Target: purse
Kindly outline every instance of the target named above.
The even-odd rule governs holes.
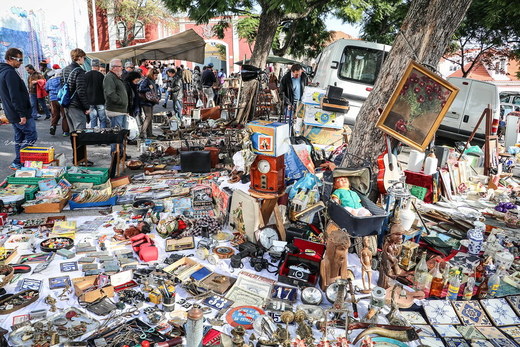
[[[150,90],[150,91],[144,93],[144,96],[145,100],[154,104],[158,104],[160,101],[160,99],[158,95],[154,90]]]
[[[104,296],[86,305],[85,308],[89,311],[95,314],[100,316],[104,316],[109,314],[117,309],[116,305],[106,296]]]

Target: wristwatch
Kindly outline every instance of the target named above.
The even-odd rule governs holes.
[[[319,305],[322,303],[323,297],[322,292],[318,289],[314,287],[307,287],[301,290],[301,299],[304,304],[313,305]]]
[[[222,246],[218,246],[213,249],[213,253],[214,253],[221,259],[227,259],[234,255],[235,253],[235,251],[230,247]]]

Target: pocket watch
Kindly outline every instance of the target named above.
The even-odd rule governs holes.
[[[301,290],[301,299],[304,304],[313,305],[319,305],[321,304],[323,299],[323,295],[321,291],[315,287],[307,287]]]

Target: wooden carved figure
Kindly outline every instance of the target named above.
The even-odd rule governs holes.
[[[323,291],[338,278],[347,279],[349,274],[348,267],[348,250],[350,246],[350,238],[349,234],[341,230],[334,230],[329,236],[327,240],[327,245],[323,260],[321,262],[320,267],[321,287]]]
[[[365,294],[370,293],[372,289],[371,285],[372,279],[372,260],[373,254],[370,248],[369,237],[363,237],[363,247],[360,253],[360,260],[362,268],[361,270],[363,289],[361,292]]]
[[[395,279],[400,275],[401,271],[399,264],[399,255],[401,254],[402,242],[402,225],[398,222],[391,227],[390,232],[386,237],[383,246],[381,263],[379,269],[379,275],[378,286],[386,289],[390,287],[390,281]]]

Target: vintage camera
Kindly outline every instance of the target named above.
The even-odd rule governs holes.
[[[269,265],[268,260],[260,257],[252,257],[250,260],[250,264],[255,270],[255,271],[259,272],[263,270],[268,268]]]
[[[300,265],[293,265],[289,266],[289,270],[288,275],[289,278],[298,279],[298,280],[307,281],[311,272],[308,267],[303,264],[298,264]]]
[[[251,257],[262,256],[263,252],[261,248],[255,244],[249,241],[248,241],[239,245],[238,247],[241,258]]]

